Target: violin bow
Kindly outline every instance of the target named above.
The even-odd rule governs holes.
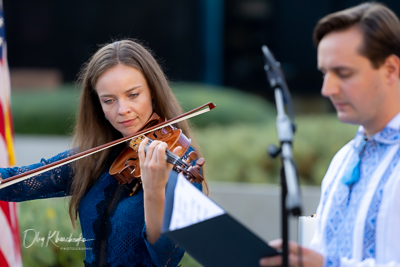
[[[5,179],[0,181],[0,189],[7,187],[16,183],[21,182],[32,177],[72,162],[104,150],[132,139],[137,137],[159,129],[188,119],[202,114],[207,112],[217,107],[211,101],[192,110],[187,112],[161,123],[145,129],[134,134],[130,136],[124,137],[102,145],[79,153],[58,161],[49,164],[27,172],[11,177]]]

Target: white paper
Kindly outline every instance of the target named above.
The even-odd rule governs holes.
[[[169,230],[171,231],[185,227],[223,214],[226,212],[189,182],[185,179],[181,173],[178,176],[174,194],[173,213],[172,211],[171,221],[169,226]]]

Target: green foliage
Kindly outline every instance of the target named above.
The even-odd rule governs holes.
[[[279,158],[273,159],[267,155],[267,147],[272,144],[278,145],[275,122],[269,121],[264,123],[257,123],[245,125],[241,124],[234,124],[222,126],[218,125],[197,130],[196,136],[206,160],[206,176],[211,181],[245,182],[256,183],[278,183],[281,164]],[[296,118],[297,130],[294,136],[293,154],[302,184],[308,184],[319,185],[334,154],[348,141],[353,137],[356,131],[356,126],[340,123],[334,114],[324,115],[300,116]]]
[[[298,130],[295,135],[295,139],[293,153],[301,180],[302,184],[315,185],[319,185],[329,166],[329,164],[333,157],[339,149],[353,138],[358,128],[358,126],[343,123],[338,120],[336,114],[327,114],[323,115],[299,116],[296,122],[298,126]]]
[[[74,125],[76,111],[78,106],[79,92],[72,87],[74,86],[66,86],[56,90],[46,91],[27,90],[21,91],[16,90],[12,91],[11,100],[11,104],[13,116],[14,131],[17,133],[26,134],[50,134],[63,135],[71,133]]]
[[[202,265],[195,260],[190,254],[186,253],[185,253],[181,261],[178,266],[187,267],[201,267],[204,265]]]
[[[267,102],[264,98],[260,97],[230,88],[207,85],[199,84],[187,84],[186,83],[173,85],[174,92],[178,100],[185,111],[193,109],[201,105],[212,101],[217,107],[212,111],[203,115],[192,118],[191,120],[196,127],[202,128],[211,125],[228,125],[234,123],[239,123],[244,124],[262,122],[268,119],[274,119],[275,107],[271,103]]]
[[[80,90],[72,85],[68,85],[51,91],[35,90],[13,91],[11,96],[14,127],[14,132],[22,134],[47,134],[64,135],[71,134],[75,122],[75,118],[79,102]],[[195,117],[191,121],[199,128],[205,127],[211,124],[221,124],[225,125],[238,122],[243,123],[250,123],[259,122],[263,120],[267,117],[273,116],[273,106],[269,103],[259,97],[229,88],[183,83],[185,84],[173,85],[173,89],[184,110],[188,111],[208,102],[213,102],[218,107],[210,113]]]
[[[76,225],[76,229],[74,232],[68,213],[68,199],[64,198],[55,198],[51,200],[37,200],[19,203],[19,222],[21,242],[21,246],[23,261],[23,266],[29,267],[56,266],[62,267],[73,266],[83,266],[84,254],[84,242],[76,242],[72,239],[68,240],[69,237],[78,239],[81,233],[79,222]],[[64,237],[68,242],[60,241]]]

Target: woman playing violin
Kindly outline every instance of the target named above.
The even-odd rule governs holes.
[[[137,153],[139,157],[142,187],[133,195],[128,187],[120,184],[108,171],[113,162],[126,145],[119,145],[35,176],[24,181],[0,190],[0,200],[11,201],[22,201],[45,198],[71,196],[69,211],[72,222],[79,218],[86,247],[85,266],[176,266],[180,261],[184,252],[178,245],[161,233],[161,226],[163,214],[166,183],[173,166],[166,162],[165,155],[168,144],[156,140],[147,145],[148,138],[141,142]],[[169,119],[181,114],[182,110],[173,93],[163,72],[149,51],[143,46],[133,40],[123,40],[108,44],[99,49],[84,66],[80,74],[80,83],[82,87],[81,99],[73,141],[73,150],[63,152],[52,158],[30,166],[0,169],[0,179],[4,179],[59,160],[69,156],[135,133],[142,129],[154,112],[160,116]],[[187,122],[183,121],[175,125],[190,139],[190,130]],[[181,147],[177,147],[171,152],[178,154]],[[195,183],[196,188],[202,189],[202,184]],[[194,150],[191,146],[185,155]]]

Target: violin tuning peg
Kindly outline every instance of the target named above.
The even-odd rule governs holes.
[[[195,151],[191,151],[188,156],[187,163],[188,163],[197,159],[198,156],[196,152]]]
[[[205,163],[205,159],[203,158],[199,158],[196,163],[196,165],[203,166]]]

